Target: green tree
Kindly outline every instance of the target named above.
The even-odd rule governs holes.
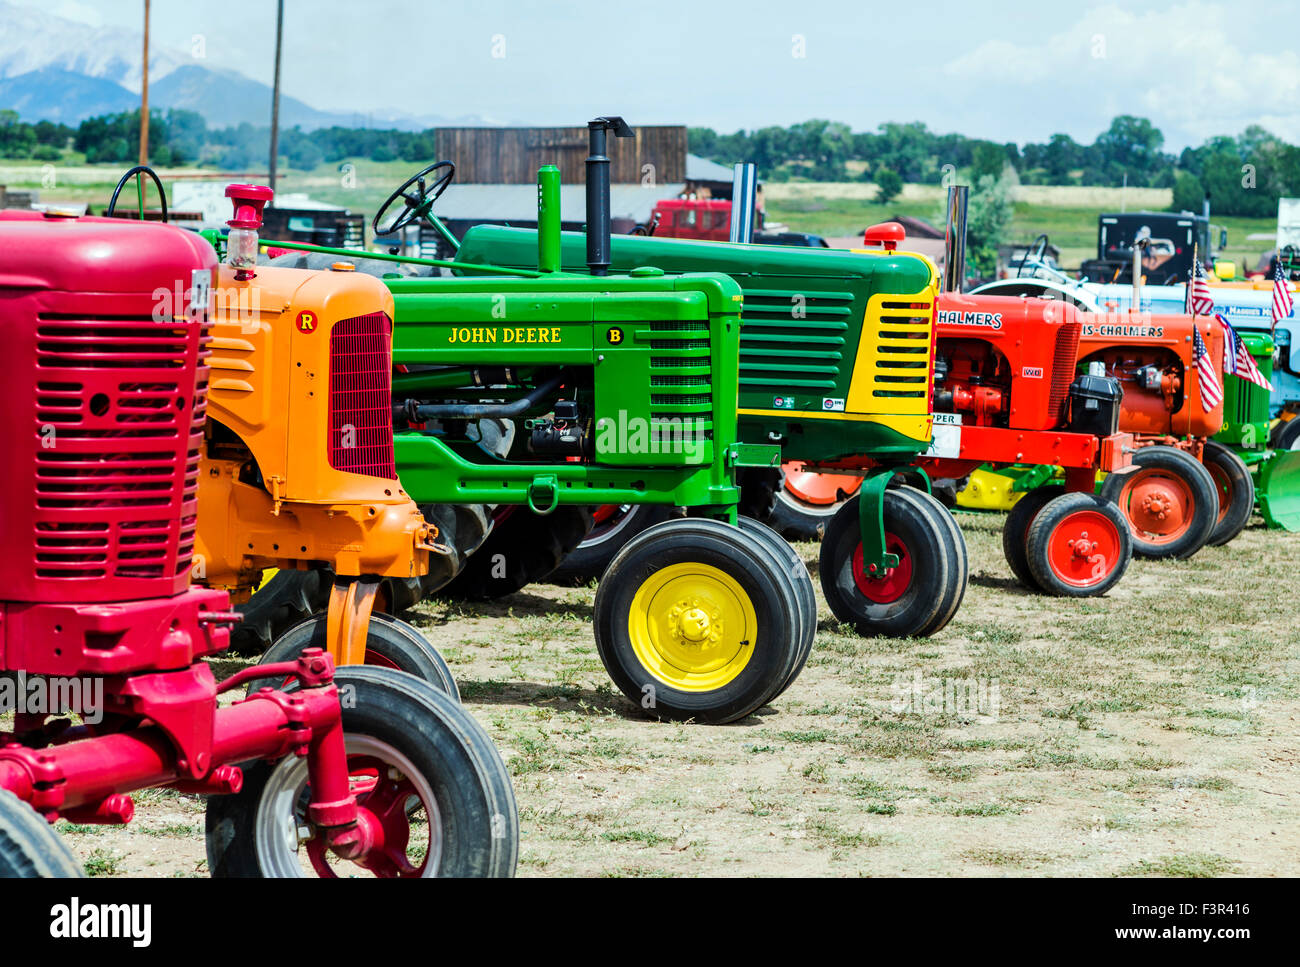
[[[897,198],[903,187],[903,179],[898,173],[889,168],[878,167],[874,175],[874,181],[878,188],[878,192],[875,200],[877,204],[885,204]]]
[[[1173,188],[1173,200],[1170,210],[1175,212],[1184,211],[1200,212],[1204,195],[1204,188],[1196,176],[1186,171],[1181,171],[1176,176]]]
[[[967,221],[967,263],[978,277],[989,278],[996,272],[997,248],[1003,243],[1014,211],[1012,192],[1014,179],[1006,175],[996,178],[990,175],[983,175],[976,181],[970,196]]]

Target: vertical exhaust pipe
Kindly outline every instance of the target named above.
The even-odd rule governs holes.
[[[586,168],[587,264],[592,275],[599,276],[607,275],[611,260],[610,160],[606,154],[608,131],[612,130],[616,137],[630,138],[636,136],[633,130],[620,116],[602,116],[589,121],[589,154],[585,161]]]
[[[729,242],[750,243],[753,239],[756,203],[756,165],[752,163],[737,163],[734,167],[731,218],[729,236]]]
[[[544,165],[538,169],[538,270],[545,273],[558,272],[561,268],[561,222],[560,199],[560,171],[555,165]]]
[[[969,186],[959,185],[951,185],[948,190],[945,243],[945,260],[942,291],[960,293],[963,285],[967,237],[967,216],[969,193]]]

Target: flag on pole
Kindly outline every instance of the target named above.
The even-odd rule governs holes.
[[[1193,315],[1208,315],[1213,313],[1214,307],[1213,297],[1204,272],[1204,268],[1197,257],[1194,262],[1188,288],[1187,304],[1189,313]]]
[[[1273,329],[1279,321],[1290,316],[1293,306],[1293,302],[1288,282],[1282,270],[1280,257],[1275,265],[1272,311]]]
[[[1223,401],[1222,383],[1198,327],[1194,325],[1193,330],[1194,358],[1195,365],[1200,378],[1202,404],[1205,411],[1210,412]]]
[[[1224,329],[1225,338],[1224,371],[1263,388],[1271,393],[1273,389],[1271,382],[1262,374],[1244,341],[1222,314],[1215,314]]]

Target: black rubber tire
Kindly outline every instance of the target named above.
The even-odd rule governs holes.
[[[1295,417],[1288,421],[1278,423],[1271,434],[1270,446],[1275,449],[1284,450],[1300,450],[1300,417]]]
[[[1112,474],[1107,477],[1099,495],[1116,504],[1130,523],[1134,555],[1154,559],[1188,559],[1203,547],[1215,527],[1218,517],[1218,496],[1214,480],[1202,464],[1183,450],[1165,445],[1141,447],[1134,455],[1133,465],[1180,481],[1194,501],[1194,511],[1186,529],[1177,538],[1168,540],[1152,540],[1137,529],[1124,497],[1124,488],[1133,481],[1134,474]]]
[[[0,789],[0,879],[33,878],[80,878],[85,876],[84,868],[51,825],[29,805],[7,790]]]
[[[660,523],[684,516],[681,508],[658,505],[628,505],[615,511],[615,516],[607,521],[595,524],[587,536],[559,565],[547,578],[549,583],[576,586],[584,586],[601,577],[616,554],[632,537]]]
[[[437,542],[454,550],[452,555],[429,554],[429,574],[419,579],[422,595],[427,596],[438,592],[456,577],[482,545],[492,528],[486,505],[426,504],[419,507],[423,515],[438,528]]]
[[[445,660],[433,645],[413,626],[402,620],[380,612],[372,612],[367,634],[367,666],[379,665],[391,667],[425,681],[456,702],[460,701],[458,689],[451,671]],[[320,613],[292,627],[267,650],[258,664],[292,661],[307,647],[327,647],[327,617]],[[248,695],[263,687],[281,687],[281,680],[259,679],[249,684]]]
[[[798,602],[801,625],[798,650],[795,662],[783,685],[772,697],[774,699],[786,690],[801,673],[812,650],[818,625],[818,615],[815,591],[807,566],[786,540],[774,528],[755,520],[742,516],[738,520],[740,528],[766,544],[785,568],[793,584]]]
[[[790,541],[821,541],[828,523],[844,502],[826,506],[815,506],[802,501],[784,488],[784,471],[749,469],[741,478],[742,493],[741,514],[765,523],[781,536]]]
[[[931,491],[933,496],[946,508],[950,510],[956,508],[959,494],[965,488],[969,481],[969,475],[961,478],[935,478],[931,483]]]
[[[1033,591],[1042,591],[1028,566],[1027,536],[1034,517],[1050,501],[1066,493],[1063,485],[1045,485],[1027,492],[1010,510],[1003,527],[1002,538],[1004,556],[1013,573],[1023,586]]]
[[[858,589],[853,572],[853,558],[861,543],[858,500],[846,504],[833,518],[821,546],[819,576],[825,598],[835,616],[864,636],[925,637],[940,631],[958,610],[966,588],[968,565],[965,542],[947,510],[934,497],[910,487],[891,487],[885,491],[885,527],[907,547],[913,569],[912,578],[897,599],[889,602],[872,602]]]
[[[1048,595],[1070,597],[1095,597],[1106,593],[1122,578],[1132,557],[1132,538],[1126,518],[1116,505],[1107,499],[1093,494],[1075,492],[1054,497],[1034,517],[1027,533],[1027,558],[1036,585]],[[1072,515],[1083,512],[1103,514],[1114,527],[1120,547],[1114,567],[1094,584],[1074,584],[1062,579],[1050,565],[1048,552],[1052,532]]]
[[[507,516],[497,521],[477,552],[470,557],[461,573],[442,590],[446,597],[467,600],[493,600],[515,593],[531,583],[544,581],[581,542],[593,526],[592,508],[586,506],[562,505],[549,514],[539,515],[524,507],[513,507]]]
[[[234,655],[253,656],[261,654],[290,628],[327,607],[334,576],[331,570],[323,569],[302,571],[281,569],[247,601],[235,607],[244,616],[243,621],[231,628],[229,652]]]
[[[1210,546],[1222,546],[1233,540],[1245,529],[1254,511],[1255,497],[1255,485],[1252,475],[1242,459],[1231,449],[1213,440],[1207,440],[1204,444],[1202,461],[1215,483],[1219,504],[1219,518],[1206,543]]]
[[[801,604],[788,570],[763,541],[743,529],[713,520],[692,518],[665,522],[634,537],[615,557],[599,584],[594,606],[593,622],[598,653],[614,683],[647,714],[661,719],[719,724],[742,719],[764,705],[785,686],[796,665],[801,644]],[[735,677],[718,688],[700,692],[677,688],[654,676],[636,656],[629,632],[632,602],[640,589],[658,570],[676,564],[706,564],[723,572],[738,584],[755,612],[756,628],[751,645],[753,653]]]
[[[508,771],[490,737],[467,710],[425,682],[386,668],[354,666],[338,669],[336,684],[353,699],[343,704],[342,719],[346,737],[378,740],[404,756],[427,782],[435,802],[443,835],[440,861],[430,875],[465,877],[512,877],[517,866],[519,830],[517,809]],[[271,763],[260,761],[244,763],[244,787],[238,795],[209,797],[205,827],[208,862],[213,877],[260,877],[283,872],[259,842],[259,808],[264,792],[283,776],[275,770],[306,767],[300,758],[290,757]]]

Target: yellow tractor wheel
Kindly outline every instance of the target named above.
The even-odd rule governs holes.
[[[765,704],[788,684],[796,670],[808,630],[795,575],[761,539],[738,527],[711,520],[683,518],[658,525],[633,538],[615,557],[599,584],[593,615],[598,651],[612,679],[645,713],[664,719],[722,723],[742,718]]]

